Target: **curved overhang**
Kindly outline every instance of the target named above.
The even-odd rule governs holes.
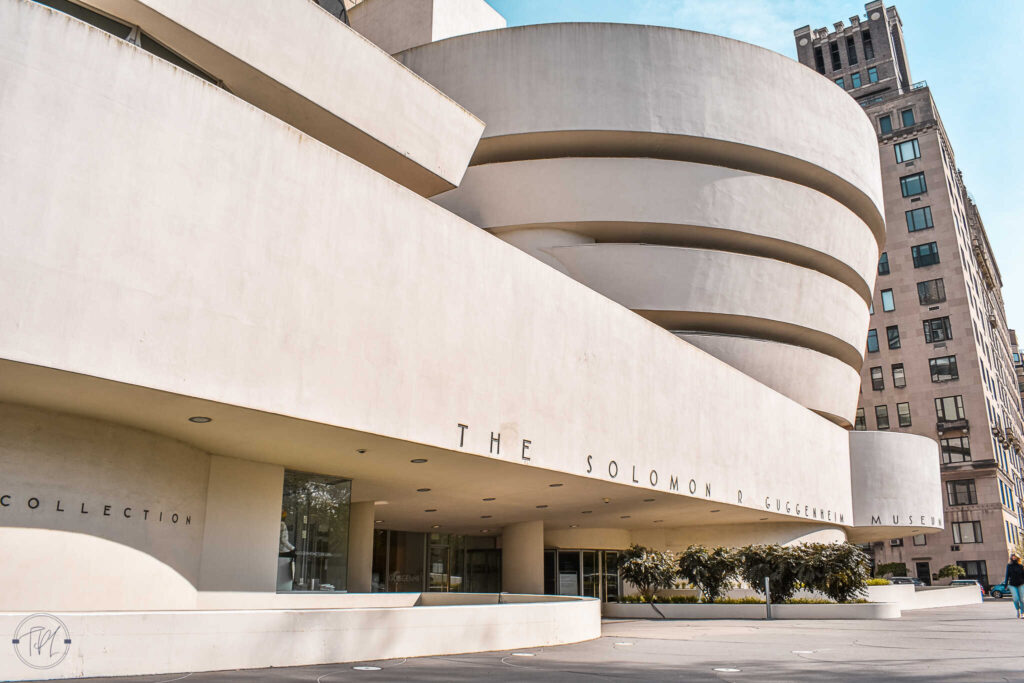
[[[852,428],[860,384],[860,373],[842,361],[808,348],[761,339],[729,335],[675,331],[677,336],[756,379],[841,426],[847,428]]]
[[[142,30],[215,78],[230,92],[320,141],[426,197],[450,189],[459,184],[485,124],[452,99],[402,66],[377,46],[309,0],[276,0],[254,7],[244,2],[209,2],[205,0],[75,0]]]
[[[866,542],[937,531],[943,528],[943,505],[938,444],[928,437],[898,432],[851,431],[850,436],[850,455],[853,501],[853,526],[848,532],[851,542]]]
[[[548,250],[575,279],[668,329],[731,333],[797,344],[832,356],[855,368],[860,368],[863,338],[869,316],[867,305],[853,290],[821,273],[777,260],[727,252],[655,245],[602,243],[552,247]]]
[[[647,158],[561,158],[487,164],[470,168],[458,189],[434,197],[434,201],[473,223],[500,235],[524,229],[554,229],[575,232],[600,242],[631,242],[725,250],[772,258],[817,270],[853,288],[869,303],[877,272],[878,244],[868,226],[848,208],[826,195],[792,182],[720,166]]]
[[[838,87],[802,65],[769,50],[717,36],[669,28],[616,24],[543,24],[461,36],[400,52],[396,58],[487,121],[487,128],[472,161],[473,165],[554,157],[646,157],[711,164],[777,177],[817,190],[847,206],[871,228],[879,245],[884,244],[884,216],[875,131],[860,106]]]

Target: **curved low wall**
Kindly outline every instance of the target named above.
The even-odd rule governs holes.
[[[181,672],[185,662],[189,671],[203,671],[311,665],[560,645],[600,637],[600,602],[592,598],[550,598],[546,596],[503,596],[507,604],[494,604],[498,596],[482,595],[476,604],[343,609],[236,610],[161,612],[68,612],[56,614],[65,624],[72,640],[70,654],[54,668],[42,671],[20,664],[10,647],[0,650],[0,670],[8,680],[132,675]],[[11,634],[28,612],[0,613],[0,630]],[[445,600],[423,595],[432,602]]]
[[[648,604],[604,603],[603,615],[607,618],[645,619],[728,619],[763,620],[767,618],[765,604],[657,604],[657,611]],[[892,619],[901,617],[900,607],[893,603],[857,603],[853,604],[786,604],[772,605],[772,619],[827,620],[870,619]]]
[[[850,456],[854,513],[853,526],[849,533],[851,541],[876,540],[884,531],[893,537],[943,529],[943,505],[938,444],[932,439],[912,434],[893,432],[853,431],[850,435]]]

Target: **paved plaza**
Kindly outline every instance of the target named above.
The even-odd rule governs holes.
[[[605,620],[601,639],[573,645],[512,651],[263,670],[166,675],[88,680],[128,683],[213,682],[219,683],[284,681],[326,683],[345,681],[580,681],[621,680],[670,681],[850,681],[860,683],[890,681],[967,682],[1024,682],[1024,620],[1015,619],[1011,602],[987,599],[982,605],[907,612],[902,619],[886,621],[673,621]]]

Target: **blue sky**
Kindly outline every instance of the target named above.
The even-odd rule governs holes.
[[[1024,241],[1019,235],[1024,209],[1024,91],[1020,70],[1024,49],[1020,28],[1024,25],[1024,0],[901,0],[885,4],[896,6],[903,21],[912,79],[928,81],[968,187],[979,207],[1002,274],[1009,324],[1024,329]],[[510,26],[563,21],[592,21],[664,25],[718,34],[760,45],[795,59],[793,29],[805,25],[831,28],[833,23],[864,12],[864,1],[807,0],[487,0],[507,18]]]

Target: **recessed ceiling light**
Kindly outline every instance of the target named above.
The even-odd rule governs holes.
[[[492,518],[492,515],[483,515],[482,514],[481,519],[487,519]]]
[[[428,513],[432,513],[437,511],[437,509],[425,509],[424,512]]]
[[[426,463],[428,460],[424,458],[416,458],[409,461],[412,463],[417,464]]]
[[[496,499],[492,497],[487,497],[489,498],[483,498],[482,501],[487,502],[493,501]]]
[[[549,487],[554,488],[558,487],[562,487],[564,485],[561,483],[552,483],[554,484],[549,484]]]
[[[358,449],[355,451],[359,454],[365,454],[367,451],[367,449],[363,448],[359,449]]]
[[[480,532],[483,533],[489,533],[490,530],[488,529],[481,529]]]
[[[715,510],[710,510],[710,513],[717,513],[721,511],[720,509],[713,509]]]
[[[189,421],[194,423],[203,424],[212,422],[212,418],[204,416],[193,416],[188,418]]]
[[[432,490],[429,488],[419,488],[418,487],[417,492],[428,492]]]
[[[435,525],[437,524],[431,526],[432,529],[436,529],[440,528],[441,525]]]
[[[577,524],[573,524],[569,525],[569,528],[578,528],[579,525]]]
[[[582,514],[592,514],[592,510],[585,510],[580,513]]]
[[[646,498],[648,499],[644,499],[643,502],[653,502],[656,500],[653,498]]]
[[[390,501],[384,500],[378,500],[373,503],[376,506],[388,505]]]
[[[541,509],[548,508],[548,505],[537,505],[536,507],[537,509]]]
[[[623,519],[629,519],[630,517],[630,515],[624,515],[619,518]]]
[[[384,520],[375,520],[375,524],[380,524],[384,522]]]

